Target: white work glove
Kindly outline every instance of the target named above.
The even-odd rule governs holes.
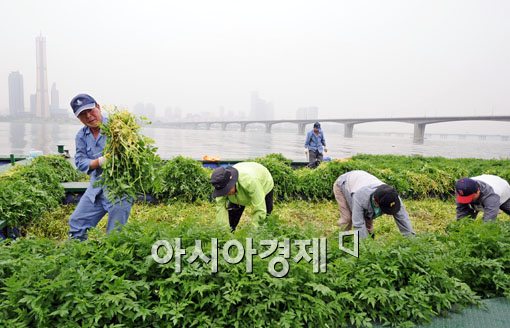
[[[304,150],[305,154],[308,154],[308,150],[309,151],[306,147]]]
[[[100,167],[102,167],[106,161],[106,158],[103,156],[102,156],[98,158],[98,163]]]

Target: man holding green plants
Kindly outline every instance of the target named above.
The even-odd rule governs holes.
[[[253,214],[252,218],[253,222],[257,223],[266,218],[267,215],[271,214],[273,207],[273,191],[274,183],[271,175],[267,168],[258,163],[252,162],[242,162],[226,168],[222,167],[215,169],[211,176],[210,182],[214,187],[213,197],[215,197],[217,202],[216,213],[216,219],[220,222],[224,222],[228,219],[232,233],[236,228],[246,206],[253,206]]]
[[[99,179],[102,172],[101,167],[105,164],[105,159],[102,155],[106,142],[106,137],[100,133],[100,124],[106,120],[102,115],[100,106],[89,94],[79,94],[72,99],[70,104],[74,114],[84,125],[78,132],[75,140],[76,146],[75,162],[77,169],[90,175],[90,184],[81,198],[75,210],[72,214],[69,221],[70,229],[69,233],[71,238],[82,240],[87,239],[87,230],[96,226],[106,213],[108,213],[107,233],[111,232],[117,225],[123,225],[127,222],[132,203],[125,199],[120,200],[113,204],[107,198],[106,190],[100,186],[95,186],[95,182]]]
[[[401,233],[406,236],[415,234],[413,230],[408,214],[396,190],[369,173],[361,170],[353,170],[342,175],[334,182],[333,191],[339,206],[340,214],[339,225],[341,229],[346,230],[354,229],[359,231],[360,238],[366,238],[369,234],[374,237],[373,226],[374,219],[384,214],[392,215]]]
[[[500,209],[510,216],[510,186],[507,181],[498,176],[492,175],[481,175],[470,178],[463,178],[458,180],[455,185],[456,193],[456,217],[459,219],[469,216],[474,220],[480,211],[484,211],[483,220],[485,222],[495,220],[498,214]]]

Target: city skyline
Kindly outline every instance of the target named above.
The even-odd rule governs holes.
[[[138,102],[155,104],[156,116],[163,116],[167,107],[180,108],[183,117],[190,113],[218,113],[223,106],[224,113],[244,111],[248,116],[251,109],[250,94],[254,90],[274,105],[274,118],[292,118],[299,107],[314,106],[320,108],[320,117],[386,117],[460,115],[503,115],[510,111],[510,97],[507,90],[510,79],[510,48],[507,41],[510,36],[509,1],[427,1],[407,0],[354,2],[318,0],[314,3],[284,0],[235,3],[219,0],[213,3],[199,0],[193,4],[155,0],[150,6],[131,1],[79,1],[74,4],[21,0],[0,4],[0,10],[5,13],[0,28],[10,32],[0,35],[3,49],[0,71],[0,111],[6,115],[8,109],[7,75],[14,70],[22,72],[27,96],[35,90],[35,66],[33,60],[33,38],[40,33],[46,37],[48,81],[57,81],[62,107],[68,108],[68,102],[77,93],[88,92],[101,103],[131,108]],[[438,125],[437,129],[477,133],[508,130],[508,125],[482,122]],[[76,19],[76,5],[93,8],[97,22],[109,22],[106,30],[102,24],[84,24]],[[393,130],[410,129],[402,125],[384,127]],[[24,24],[19,24],[18,17],[24,17]]]
[[[46,38],[41,34],[35,38],[36,44],[36,87],[35,94],[29,93],[29,108],[25,107],[25,101],[23,75],[18,71],[14,71],[10,73],[8,78],[9,98],[9,108],[8,115],[13,118],[29,118],[27,117],[47,119],[59,117],[60,118],[67,118],[69,114],[67,110],[60,108],[59,90],[56,87],[56,82],[52,83],[51,93],[48,92],[47,66],[46,49]]]

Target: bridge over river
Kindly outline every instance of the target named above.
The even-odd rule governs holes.
[[[414,124],[413,142],[419,144],[424,142],[425,129],[428,124],[433,124],[446,122],[467,121],[503,121],[510,122],[510,116],[446,116],[444,117],[404,117],[354,118],[332,119],[321,119],[317,121],[323,122],[344,124],[344,137],[349,138],[353,137],[354,126],[358,124],[376,122],[398,122]],[[279,120],[244,120],[222,121],[198,121],[163,123],[161,125],[166,127],[199,129],[200,128],[210,129],[213,125],[219,125],[222,130],[226,130],[227,126],[232,125],[238,125],[243,132],[246,131],[246,126],[254,124],[263,124],[267,133],[271,133],[272,126],[277,124],[288,123],[293,123],[297,125],[299,134],[304,134],[307,125],[312,124],[317,120],[307,120],[281,119]]]

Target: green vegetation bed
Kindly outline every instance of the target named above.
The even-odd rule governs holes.
[[[278,155],[259,159],[271,170],[279,189],[274,215],[258,227],[252,224],[248,210],[234,236],[225,225],[214,221],[214,204],[207,200],[207,184],[197,182],[207,181],[208,171],[195,164],[190,170],[189,159],[177,158],[160,178],[173,174],[156,192],[165,203],[158,205],[135,204],[127,226],[120,232],[105,237],[102,224],[91,232],[89,241],[81,243],[67,240],[67,220],[74,206],[50,206],[23,221],[25,237],[14,241],[6,241],[0,248],[0,322],[12,327],[90,326],[143,327],[192,326],[278,326],[285,327],[308,326],[366,326],[377,325],[410,326],[478,304],[482,298],[510,296],[510,223],[504,214],[496,224],[454,220],[453,181],[460,176],[492,173],[508,178],[508,161],[455,160],[385,156],[358,156],[350,161],[331,163],[313,171],[306,169],[288,171],[288,162]],[[360,246],[360,257],[356,258],[338,250],[337,207],[332,198],[332,181],[345,170],[365,169],[394,184],[404,196],[417,237],[402,238],[390,217],[376,219],[376,240],[365,240]],[[246,261],[229,265],[220,253],[227,240],[236,239],[244,245],[252,237],[256,250],[266,250],[258,246],[261,240],[301,240],[321,237],[328,238],[327,272],[313,273],[313,263],[289,261],[289,272],[285,278],[275,278],[267,270],[273,256],[263,259],[253,256],[253,274],[246,273]],[[174,238],[180,238],[188,255],[194,251],[195,240],[201,240],[206,255],[210,255],[211,238],[217,238],[220,249],[218,273],[211,274],[211,266],[200,260],[193,264],[182,261],[182,272],[176,274],[175,259],[164,265],[157,264],[150,255],[155,240],[165,239],[174,245]],[[297,247],[291,246],[292,257],[297,253]],[[0,176],[0,188],[6,178]],[[434,180],[432,185],[423,182]]]

